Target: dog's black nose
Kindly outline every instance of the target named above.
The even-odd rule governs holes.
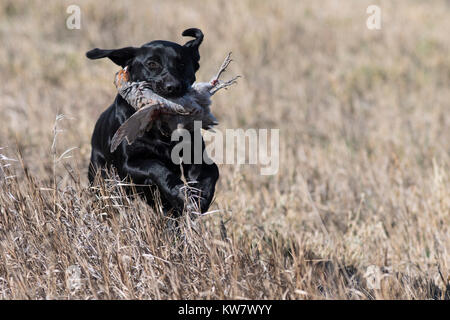
[[[165,91],[169,94],[174,94],[180,91],[180,85],[175,83],[167,83],[165,86]]]

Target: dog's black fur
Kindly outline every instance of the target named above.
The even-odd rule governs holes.
[[[142,194],[151,206],[155,205],[154,195],[155,187],[159,190],[160,197],[165,211],[178,215],[182,213],[185,203],[185,195],[182,188],[184,184],[181,178],[182,173],[179,165],[173,163],[171,159],[171,152],[176,143],[171,141],[170,132],[166,132],[155,126],[130,146],[125,141],[111,154],[110,149],[111,140],[116,130],[136,111],[121,96],[117,95],[112,105],[102,113],[96,124],[91,141],[92,147],[91,160],[89,170],[89,180],[92,184],[99,169],[104,177],[105,169],[114,167],[121,179],[128,179],[137,185],[152,185],[152,187],[136,187],[137,191]],[[111,50],[93,49],[85,54],[90,59],[108,58],[121,67],[128,66],[131,80],[136,81],[146,81],[150,83],[154,92],[165,97],[183,96],[196,79],[195,74],[199,67],[199,46],[203,39],[203,33],[198,29],[193,28],[183,31],[182,36],[195,37],[182,46],[173,42],[159,40],[148,43],[139,48],[131,47]],[[206,212],[212,200],[219,175],[217,164],[201,164],[182,164],[183,172],[187,181],[198,181],[193,186],[201,190],[200,210]],[[202,140],[202,152],[206,148]]]

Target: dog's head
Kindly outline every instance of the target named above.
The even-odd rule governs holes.
[[[158,40],[148,43],[139,48],[133,47],[127,47],[119,49],[106,50],[97,48],[87,52],[86,55],[89,59],[109,58],[116,64],[122,67],[129,66],[130,81],[145,81],[150,83],[154,92],[165,97],[172,97],[181,96],[185,94],[189,88],[196,80],[195,73],[199,68],[199,47],[203,39],[203,34],[201,30],[194,28],[185,30],[181,35],[185,36],[195,37],[182,46],[176,43],[168,41]]]

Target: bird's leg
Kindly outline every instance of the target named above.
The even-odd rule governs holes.
[[[231,56],[231,52],[229,52],[224,61],[219,69],[218,73],[210,80],[211,85],[215,86],[218,84],[221,74],[226,71],[226,69],[231,62],[232,61]]]
[[[219,79],[223,72],[225,72],[230,63],[234,60],[231,59],[231,52],[229,52],[224,61],[219,69],[218,73],[211,79],[210,84],[214,87],[210,90],[210,94],[212,95],[222,88],[226,88],[225,89],[235,83],[236,83],[237,78],[241,76],[237,76],[225,82],[220,82],[220,80]]]
[[[238,78],[242,76],[237,75],[239,76],[236,76],[230,80],[223,82],[219,82],[210,90],[210,94],[212,95],[216,93],[218,90],[222,89],[226,89],[233,84],[236,83]]]

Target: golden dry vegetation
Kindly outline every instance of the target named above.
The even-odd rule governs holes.
[[[446,1],[249,1],[43,1],[1,0],[0,5],[0,165],[0,299],[209,299],[213,298],[314,299],[449,299],[450,254],[450,53],[450,3]],[[92,47],[113,48],[143,44],[157,38],[185,43],[180,32],[188,27],[200,27],[205,33],[198,79],[208,79],[230,49],[235,60],[228,73],[244,75],[238,85],[214,98],[213,110],[220,122],[219,128],[280,128],[280,167],[277,176],[260,176],[258,166],[223,165],[212,210],[220,211],[192,221],[182,218],[180,233],[173,232],[163,214],[151,210],[142,200],[124,196],[117,184],[107,182],[96,192],[89,189],[86,176],[90,152],[90,137],[97,117],[113,100],[116,92],[111,80],[118,67],[106,60],[90,62],[83,54]],[[366,7],[374,3],[382,8],[382,28],[378,31],[366,29]],[[76,3],[81,7],[81,30],[66,29],[67,5]]]

